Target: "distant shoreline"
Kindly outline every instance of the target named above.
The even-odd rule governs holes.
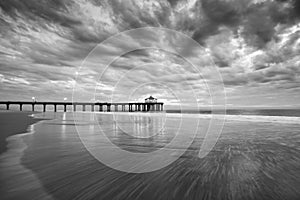
[[[38,113],[40,112],[21,111],[23,112],[15,111],[0,111],[0,154],[4,153],[7,149],[7,143],[6,139],[10,136],[27,132],[28,127],[33,124],[39,121],[44,120],[32,117],[29,115]]]

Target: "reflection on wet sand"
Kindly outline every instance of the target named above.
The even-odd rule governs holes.
[[[44,121],[33,126],[35,134],[22,137],[27,147],[22,155],[16,153],[12,154],[16,157],[22,156],[21,163],[26,168],[20,168],[18,162],[13,163],[9,166],[4,164],[7,160],[1,158],[1,172],[6,171],[6,167],[15,170],[15,176],[3,176],[4,183],[10,182],[10,186],[14,186],[17,190],[6,190],[6,199],[10,199],[12,193],[16,199],[41,199],[42,190],[45,198],[50,195],[56,199],[146,199],[232,199],[296,199],[300,198],[299,187],[299,163],[300,159],[299,140],[299,125],[251,122],[238,122],[231,121],[226,123],[221,137],[213,150],[205,158],[201,159],[197,156],[204,134],[208,127],[208,120],[201,120],[199,133],[192,144],[179,159],[168,166],[153,172],[139,174],[122,172],[110,168],[95,159],[83,145],[76,131],[76,127],[71,113],[45,113],[44,116],[56,118],[53,120]],[[180,124],[176,118],[166,120],[158,118],[137,117],[113,119],[113,115],[96,115],[97,123],[88,116],[81,114],[78,127],[86,130],[89,141],[99,145],[99,136],[95,131],[100,124],[107,136],[118,148],[134,152],[151,152],[163,147],[173,139]],[[28,189],[26,184],[17,184],[32,180],[33,174],[41,188]],[[12,147],[23,151],[22,147]],[[153,130],[157,131],[153,135]]]
[[[0,192],[1,196],[1,199],[22,199],[25,197],[28,199],[43,199],[50,200],[53,198],[44,191],[41,183],[38,179],[36,175],[29,169],[25,168],[21,163],[21,157],[23,156],[23,152],[27,147],[21,138],[22,136],[26,135],[33,134],[33,126],[32,124],[28,130],[28,133],[11,136],[8,140],[9,144],[8,151],[0,156],[0,170],[1,174],[0,176],[1,188]]]

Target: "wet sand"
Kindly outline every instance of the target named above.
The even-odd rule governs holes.
[[[7,149],[7,145],[6,138],[12,135],[17,134],[28,132],[27,131],[28,126],[37,122],[41,120],[39,119],[28,116],[33,114],[37,114],[37,112],[32,112],[26,111],[22,112],[6,111],[1,111],[0,109],[0,154],[4,152]]]
[[[122,172],[112,169],[98,161],[87,151],[76,132],[74,122],[70,114],[56,113],[51,116],[57,120],[42,121],[32,127],[33,134],[26,135],[21,138],[27,147],[23,149],[24,153],[21,157],[21,164],[33,174],[29,175],[5,177],[3,183],[10,179],[16,187],[27,187],[19,184],[21,178],[24,182],[30,180],[41,187],[43,192],[38,188],[13,191],[6,191],[5,199],[42,199],[51,197],[55,199],[131,199],[155,200],[176,199],[266,199],[300,199],[300,173],[299,124],[266,123],[238,121],[227,121],[220,139],[212,151],[206,157],[201,159],[197,155],[204,136],[198,134],[193,143],[183,155],[170,165],[154,172],[139,174]],[[160,148],[170,141],[174,137],[173,133],[168,131],[163,135],[159,135],[149,140],[133,140],[115,127],[110,115],[102,115],[97,118],[102,123],[107,124],[108,136],[115,144],[128,151],[147,152]],[[92,130],[93,125],[83,115],[80,127],[84,130]],[[203,132],[208,128],[206,121],[201,120],[200,127]],[[146,123],[138,117],[136,123]],[[97,144],[97,139],[90,142]],[[14,148],[20,150],[20,146]],[[174,122],[170,124],[178,124]]]
[[[41,121],[43,119],[35,118],[31,114],[37,114],[37,112],[33,112],[25,111],[21,112],[13,111],[1,111],[0,114],[1,120],[0,124],[1,136],[1,149],[2,151],[0,155],[0,193],[1,199],[22,199],[24,196],[28,199],[53,199],[45,193],[41,184],[38,179],[32,171],[24,167],[21,163],[21,159],[24,155],[24,151],[27,147],[22,138],[26,135],[33,134],[32,128],[34,123]]]

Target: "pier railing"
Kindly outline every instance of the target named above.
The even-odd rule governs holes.
[[[74,112],[78,110],[76,106],[80,106],[82,107],[82,111],[86,111],[86,107],[89,106],[92,112],[96,111],[101,112],[107,111],[106,112],[116,111],[115,112],[119,111],[128,112],[141,111],[139,112],[158,111],[163,111],[163,104],[165,103],[160,102],[150,103],[152,102],[146,103],[137,102],[133,103],[112,103],[104,102],[106,103],[96,102],[49,102],[27,101],[0,101],[0,106],[5,105],[6,106],[6,110],[10,110],[10,106],[13,105],[19,105],[19,110],[22,111],[23,109],[23,105],[31,105],[32,107],[32,111],[35,111],[35,106],[38,105],[42,105],[43,107],[43,112],[47,112],[47,106],[48,106],[52,105],[54,108],[54,112],[57,112],[57,107],[59,106],[63,106],[64,113],[65,112],[67,112],[67,106],[71,106]]]

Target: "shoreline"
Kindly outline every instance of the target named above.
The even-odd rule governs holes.
[[[0,193],[3,199],[17,199],[22,196],[26,196],[26,198],[31,199],[35,198],[49,200],[53,200],[53,197],[45,191],[43,185],[33,171],[22,164],[22,158],[24,155],[25,151],[28,147],[24,140],[24,137],[31,135],[35,133],[34,126],[42,122],[45,119],[36,118],[30,115],[38,114],[38,112],[29,112],[27,116],[30,120],[35,122],[28,124],[27,130],[22,133],[18,132],[12,133],[5,139],[6,143],[7,141],[6,150],[0,154],[0,169],[1,173],[0,178],[2,184],[0,188]],[[15,177],[19,177],[19,181],[16,185],[10,182],[10,177]],[[27,184],[29,183],[32,185],[29,187],[22,187]],[[15,191],[9,193],[6,191]]]
[[[7,139],[11,136],[19,134],[27,133],[31,125],[45,119],[37,118],[29,115],[37,114],[40,112],[22,111],[23,112],[17,111],[0,111],[0,155],[4,153],[8,150],[8,143]]]

